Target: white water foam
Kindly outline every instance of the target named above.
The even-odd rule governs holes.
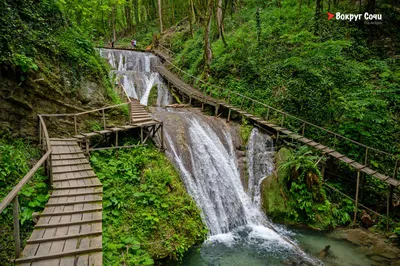
[[[137,99],[144,105],[148,105],[149,96],[153,88],[157,88],[157,93],[158,95],[156,103],[159,106],[165,106],[173,102],[173,98],[162,78],[157,72],[152,71],[160,62],[159,58],[150,53],[145,53],[132,51],[109,49],[100,49],[100,55],[105,58],[112,68],[113,69],[111,73],[116,76],[117,82],[123,85],[127,91],[129,97]]]

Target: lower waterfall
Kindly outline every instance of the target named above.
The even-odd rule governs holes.
[[[312,264],[316,264],[288,237],[288,232],[276,226],[267,219],[260,209],[260,186],[263,179],[273,171],[273,143],[270,137],[256,129],[252,131],[249,141],[247,155],[249,162],[249,188],[247,194],[242,184],[235,151],[235,146],[238,140],[234,133],[235,129],[226,123],[222,119],[206,116],[199,112],[184,110],[165,110],[157,108],[155,116],[164,122],[165,138],[167,153],[181,172],[182,178],[189,192],[203,211],[203,217],[210,231],[210,236],[205,244],[222,243],[227,246],[238,245],[243,245],[254,248],[260,252],[268,252],[269,256],[288,257],[299,257]]]
[[[207,261],[187,263],[190,265],[281,265],[282,260],[288,259],[296,265],[313,265],[321,264],[304,253],[290,237],[290,233],[270,222],[261,210],[261,185],[263,180],[274,171],[274,146],[271,138],[256,128],[252,130],[246,152],[248,171],[248,179],[247,190],[243,185],[236,152],[240,142],[237,129],[234,125],[228,124],[221,119],[204,115],[198,110],[170,109],[164,109],[157,107],[153,115],[156,119],[163,121],[165,138],[166,153],[180,171],[182,179],[188,191],[202,210],[203,218],[209,229],[210,233],[208,240],[204,244],[202,250],[204,257],[213,257]],[[157,106],[166,106],[172,102],[172,96],[159,74],[155,71],[155,67],[160,64],[160,60],[150,53],[105,49],[100,49],[101,55],[106,58],[113,69],[111,74],[116,75],[118,82],[125,87],[130,97],[139,99],[142,104],[147,105],[152,87],[157,86]],[[230,255],[222,258],[221,253]]]

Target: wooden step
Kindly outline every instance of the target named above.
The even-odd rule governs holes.
[[[32,244],[48,242],[64,240],[76,238],[81,238],[97,236],[102,234],[102,231],[94,231],[92,232],[88,232],[79,234],[67,235],[59,236],[44,238],[31,239],[27,240],[27,244]]]
[[[86,179],[97,178],[97,176],[95,175],[91,175],[87,176],[73,177],[64,178],[60,179],[56,178],[53,178],[53,182],[60,182],[64,181],[79,180]]]
[[[89,220],[82,220],[70,222],[63,223],[47,224],[39,224],[35,225],[35,229],[46,228],[63,227],[71,226],[76,225],[86,224],[93,223],[97,223],[102,222],[102,219],[91,219]]]
[[[45,212],[40,213],[39,217],[50,216],[59,216],[70,215],[84,213],[93,212],[102,211],[102,207],[95,207],[97,208],[83,210],[69,211],[53,212],[43,213]]]
[[[24,263],[37,262],[35,261],[54,259],[71,256],[74,256],[88,253],[101,252],[102,250],[101,246],[100,248],[92,248],[78,249],[71,251],[58,253],[48,254],[49,255],[33,256],[25,257],[16,259],[15,262],[19,264]]]

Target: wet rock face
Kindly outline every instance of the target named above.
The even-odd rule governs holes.
[[[104,103],[110,100],[105,89],[102,84],[82,79],[79,83],[79,87],[73,88],[66,75],[53,70],[56,72],[51,74],[39,72],[33,74],[22,84],[6,76],[0,76],[0,132],[4,132],[8,133],[13,137],[30,138],[34,140],[38,140],[38,114],[67,113],[81,112],[82,109],[97,108],[104,105]],[[60,123],[54,126],[49,123],[48,128],[55,134],[62,132],[71,132],[74,130],[67,123]],[[71,107],[77,107],[78,109]]]
[[[340,229],[335,231],[330,235],[339,239],[344,239],[351,242],[359,247],[366,255],[370,259],[377,263],[375,265],[400,265],[400,249],[387,241],[387,239],[381,236],[364,229]]]

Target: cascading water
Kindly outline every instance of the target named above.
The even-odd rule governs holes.
[[[251,135],[247,154],[249,159],[249,190],[252,196],[246,193],[241,182],[235,150],[235,137],[230,126],[220,119],[206,116],[199,112],[168,110],[157,109],[156,117],[164,122],[164,127],[166,138],[167,153],[182,173],[182,177],[189,192],[203,211],[204,219],[210,231],[209,244],[222,243],[226,246],[238,245],[262,252],[269,252],[269,256],[281,258],[287,256],[292,256],[308,257],[285,234],[282,229],[278,228],[268,220],[259,208],[260,200],[260,186],[263,179],[273,171],[273,143],[270,137],[254,129]]]
[[[275,151],[274,150],[274,144],[272,139],[269,135],[261,133],[257,128],[254,128],[251,133],[247,149],[248,171],[249,178],[248,181],[248,192],[252,200],[255,205],[261,207],[261,185],[263,180],[267,177],[271,175],[274,169],[274,163],[273,163]]]
[[[235,148],[238,142],[235,129],[220,119],[206,116],[200,112],[157,108],[154,115],[158,120],[163,120],[167,153],[179,170],[188,191],[202,210],[204,219],[210,231],[209,240],[202,246],[202,261],[194,260],[184,263],[190,265],[272,265],[278,265],[284,258],[303,258],[297,261],[307,262],[305,265],[320,263],[311,259],[287,236],[287,232],[277,227],[267,219],[260,209],[260,187],[262,182],[273,170],[273,143],[270,137],[256,129],[252,131],[249,141],[247,152],[249,181],[248,192],[245,191],[241,181]],[[101,55],[106,58],[114,70],[112,71],[119,79],[127,90],[130,97],[140,99],[142,104],[147,104],[151,89],[156,84],[158,89],[157,106],[166,106],[172,102],[172,97],[158,73],[153,72],[156,65],[161,63],[158,58],[148,53],[104,49],[100,49]]]
[[[148,53],[122,50],[108,49],[100,49],[100,53],[102,57],[106,58],[113,70],[112,70],[111,74],[115,76],[118,83],[123,85],[127,91],[128,96],[139,100],[143,105],[147,105],[151,89],[157,86],[157,106],[166,106],[172,102],[172,96],[167,88],[160,75],[155,70],[156,66],[161,64],[160,59],[152,54]]]

